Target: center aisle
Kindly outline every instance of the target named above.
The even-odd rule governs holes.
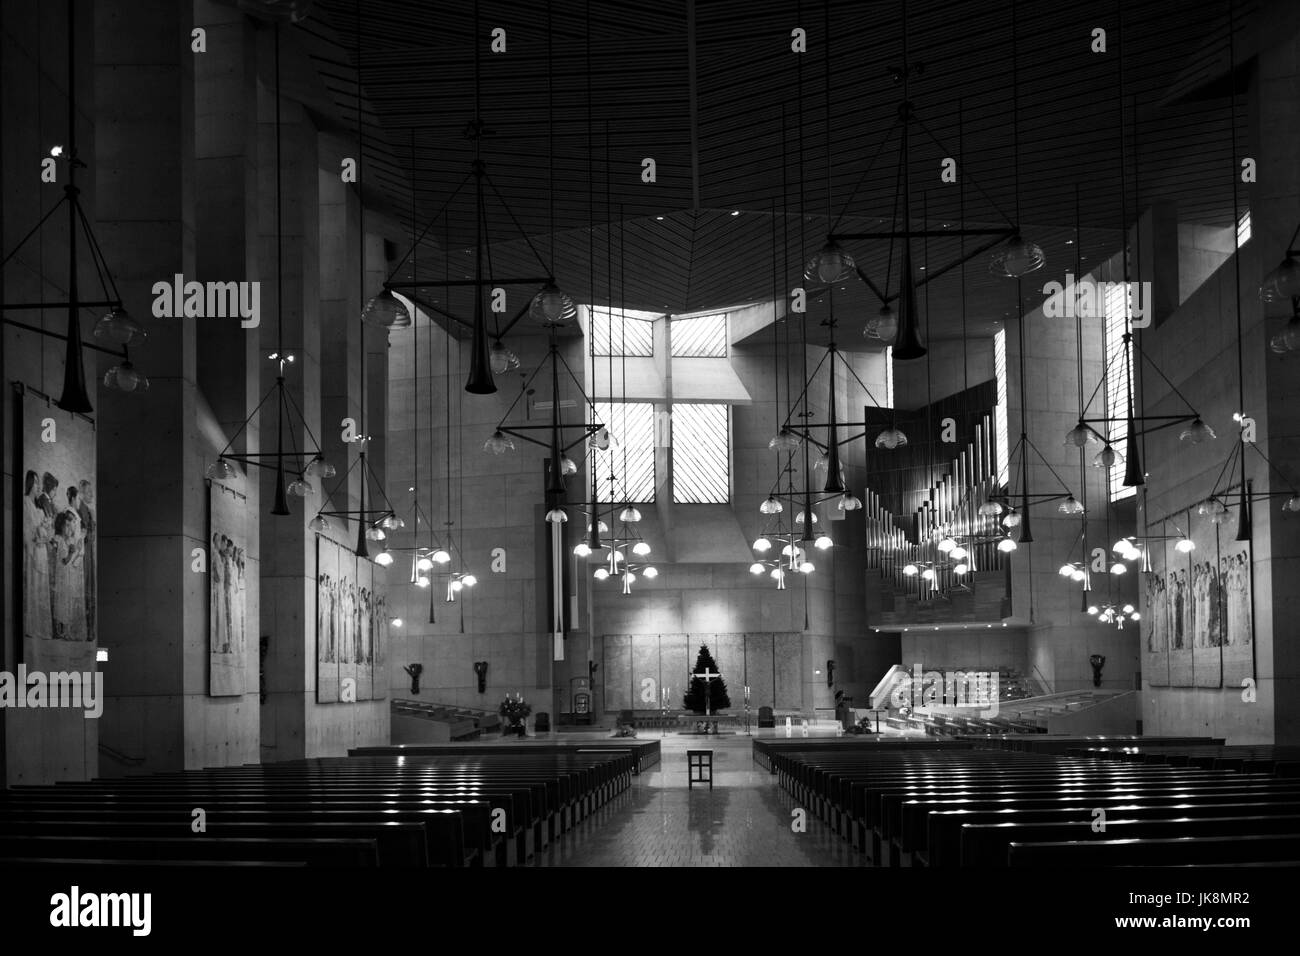
[[[811,815],[806,816],[806,832],[792,832],[794,802],[752,758],[752,738],[743,734],[701,737],[670,734],[662,740],[662,762],[634,779],[632,788],[601,809],[534,859],[534,866],[866,866],[868,861]],[[687,749],[713,750],[714,788],[699,784],[687,790]],[[656,739],[655,732],[642,732],[647,738]]]

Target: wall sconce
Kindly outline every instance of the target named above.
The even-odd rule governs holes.
[[[474,670],[477,676],[477,687],[480,694],[485,693],[486,689],[486,677],[488,666],[488,661],[479,661],[474,663]]]
[[[419,662],[405,665],[404,670],[411,678],[411,694],[417,694],[420,692],[419,682],[423,669],[423,665]]]

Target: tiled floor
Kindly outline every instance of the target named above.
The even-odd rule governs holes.
[[[698,737],[671,734],[662,740],[662,763],[634,779],[633,786],[534,859],[536,866],[866,866],[866,859],[812,816],[807,816],[805,833],[792,831],[794,800],[776,785],[775,778],[752,761],[752,738],[743,735]],[[714,750],[714,789],[699,784],[687,789],[687,749]]]

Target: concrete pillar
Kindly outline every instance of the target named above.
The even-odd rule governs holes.
[[[101,742],[130,763],[105,763],[102,773],[178,770],[188,765],[187,750],[203,738],[186,720],[186,698],[206,695],[207,623],[205,615],[207,576],[190,571],[190,549],[205,546],[206,491],[203,480],[204,457],[196,431],[196,323],[202,319],[148,319],[150,339],[131,356],[152,380],[148,394],[129,396],[102,390],[96,400],[101,454],[99,513],[99,612],[101,643],[110,652],[105,681],[107,703],[100,724]],[[194,65],[189,40],[193,17],[191,5],[150,0],[134,4],[96,4],[95,51],[97,161],[94,166],[100,245],[121,252],[112,264],[124,299],[135,313],[148,317],[152,283],[176,274],[194,275]]]

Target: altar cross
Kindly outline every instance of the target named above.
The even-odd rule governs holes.
[[[721,678],[720,673],[712,673],[706,666],[706,671],[697,673],[693,676],[706,679],[706,716],[711,716],[711,680]]]

